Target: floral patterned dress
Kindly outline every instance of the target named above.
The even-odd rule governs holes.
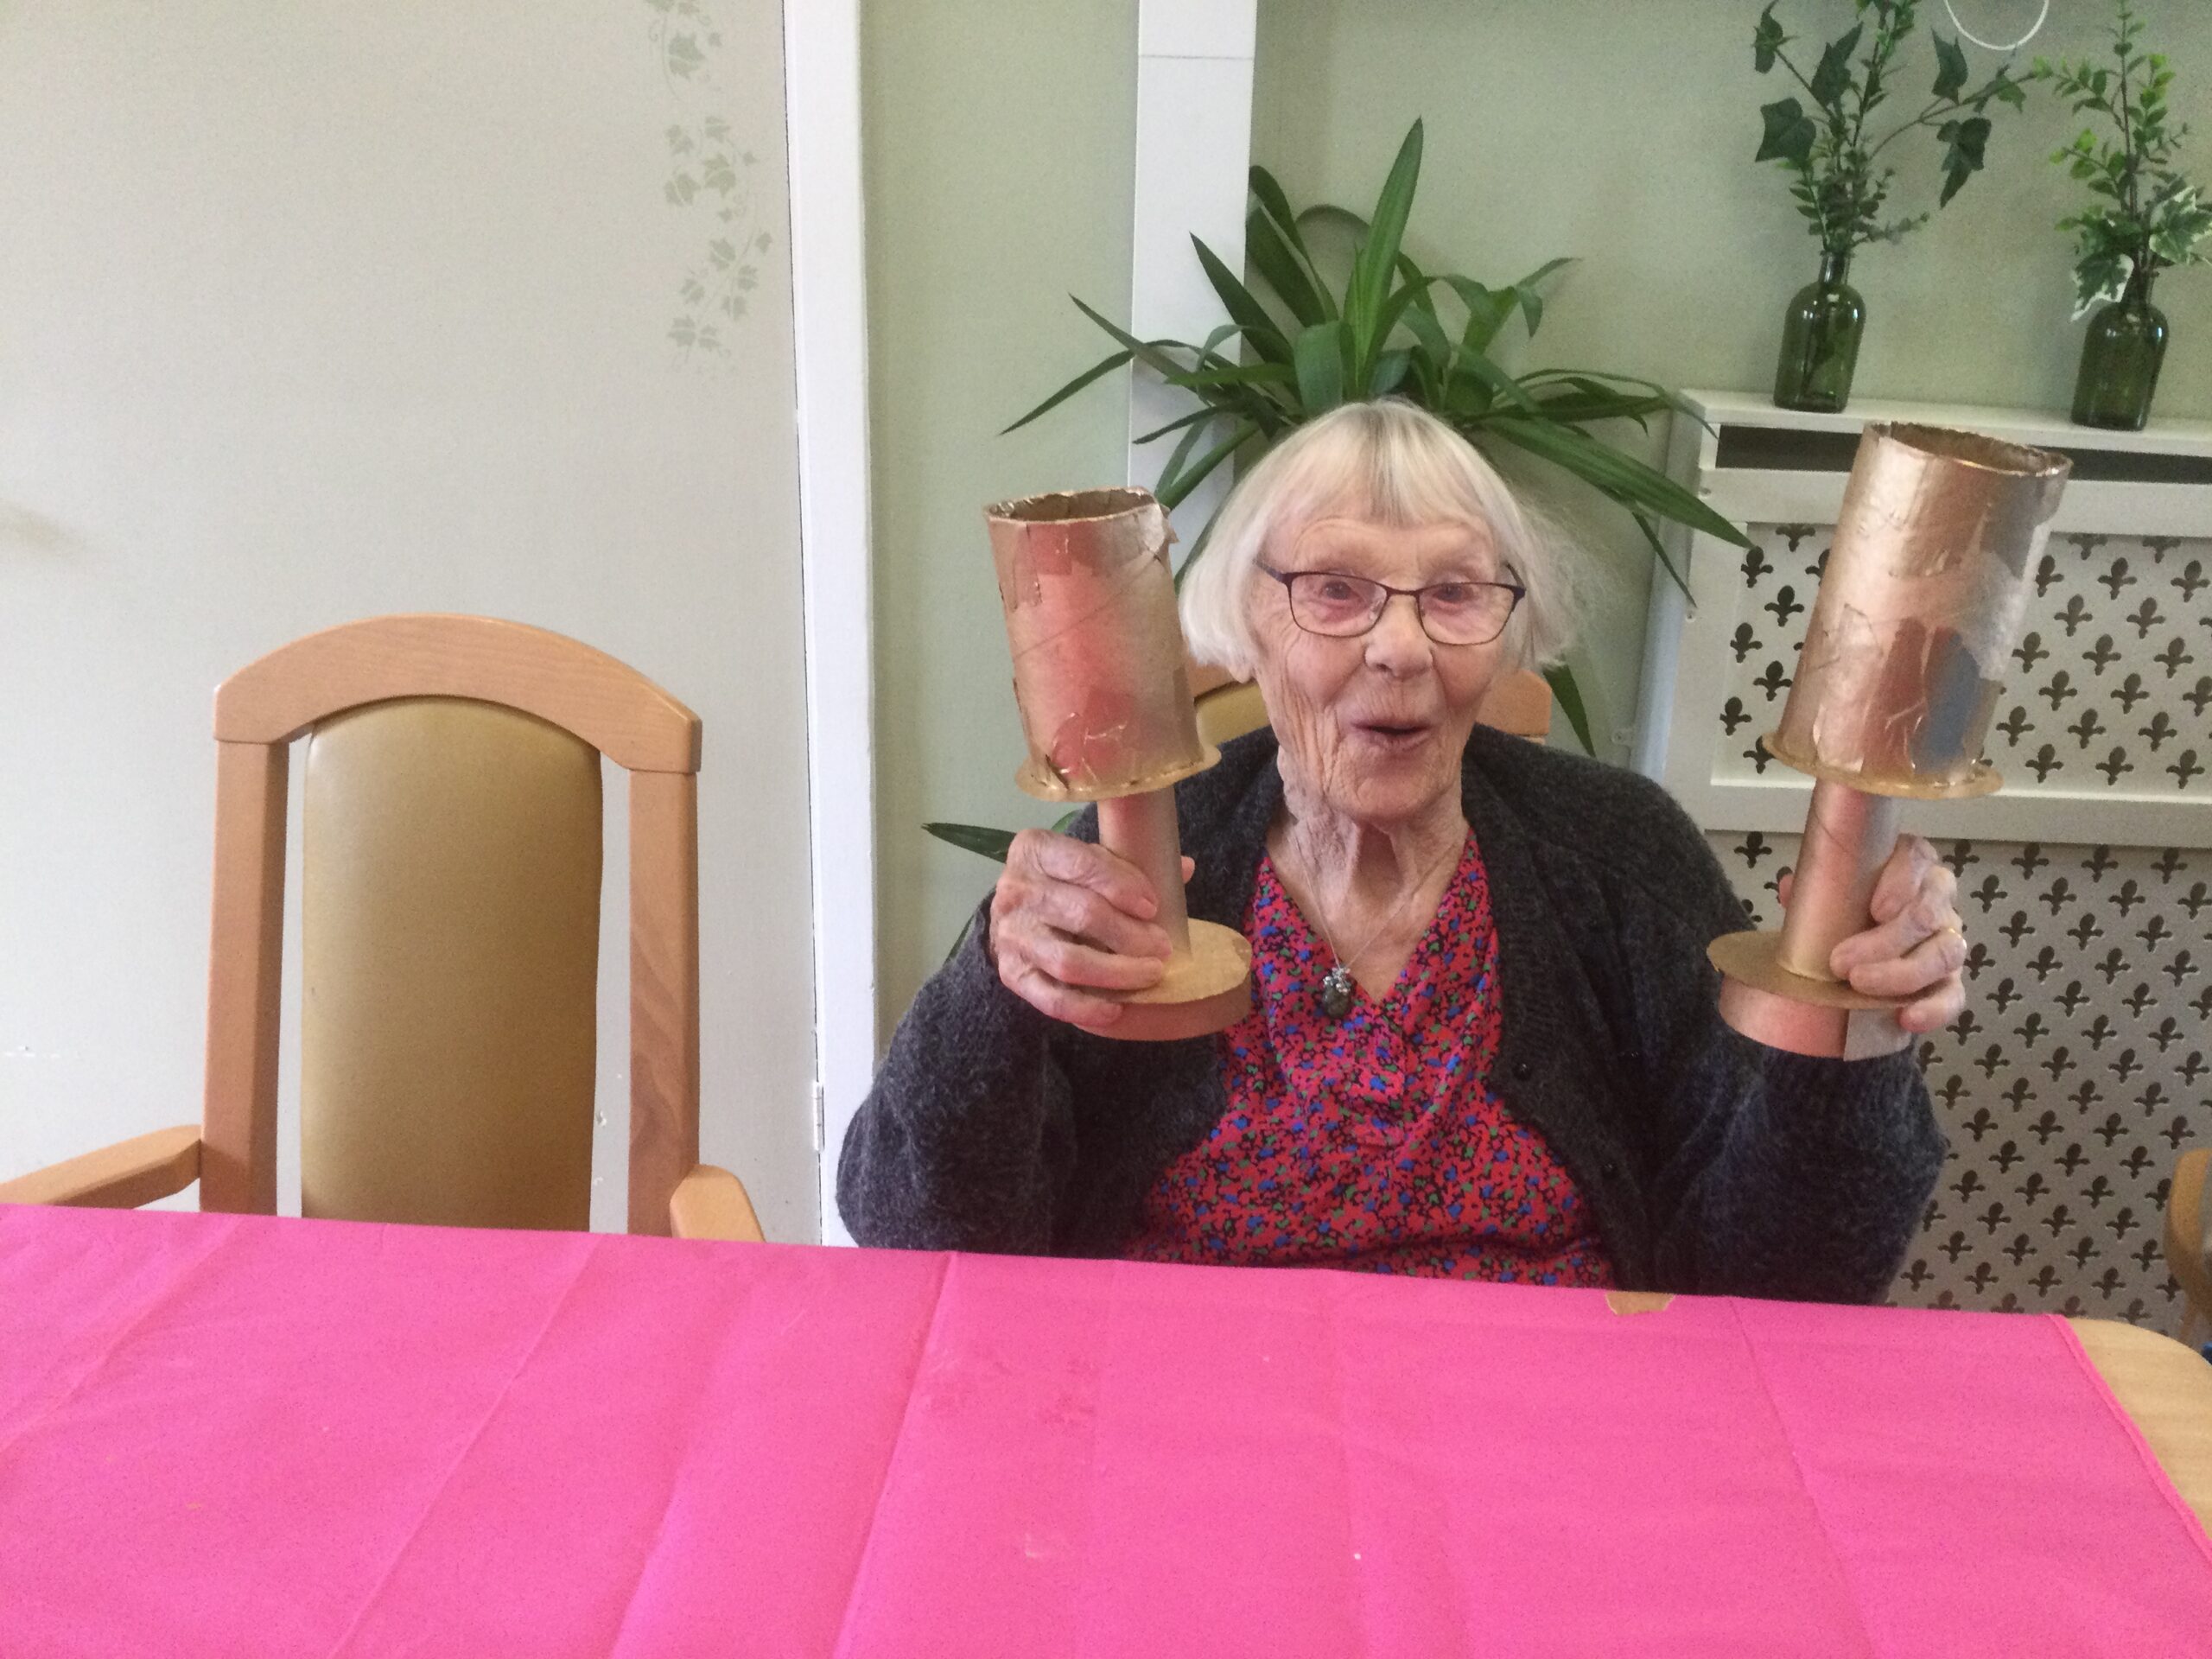
[[[1497,944],[1484,865],[1471,835],[1438,912],[1389,995],[1377,1003],[1358,988],[1346,1017],[1332,1020],[1319,1006],[1319,984],[1336,958],[1285,892],[1271,860],[1262,860],[1244,931],[1253,947],[1255,1010],[1217,1039],[1229,1104],[1206,1140],[1169,1166],[1153,1191],[1128,1255],[1140,1259],[1220,1264],[1313,1265],[1513,1282],[1589,1286],[1611,1283],[1611,1267],[1576,1184],[1541,1136],[1508,1114],[1487,1084],[1503,1023]]]

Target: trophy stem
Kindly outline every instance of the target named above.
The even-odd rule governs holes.
[[[1777,950],[1777,961],[1789,970],[1806,978],[1835,982],[1828,960],[1837,944],[1872,925],[1871,898],[1880,870],[1897,845],[1897,803],[1892,798],[1857,791],[1847,785],[1824,779],[1815,783],[1802,847]]]
[[[1182,875],[1178,823],[1173,788],[1102,798],[1097,801],[1101,843],[1137,867],[1152,883],[1159,906],[1154,919],[1167,932],[1173,949],[1160,982],[1147,990],[1115,995],[1123,1011],[1108,1033],[1128,1040],[1167,1040],[1207,1034],[1241,1020],[1251,1009],[1249,948],[1235,929],[1188,918]]]
[[[1172,789],[1100,799],[1097,803],[1101,844],[1137,867],[1152,884],[1159,907],[1154,920],[1166,931],[1176,958],[1187,958],[1191,951],[1191,934],[1183,887],[1178,821]]]

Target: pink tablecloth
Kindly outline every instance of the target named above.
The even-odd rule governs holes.
[[[1624,1318],[1594,1294],[1262,1272],[368,1227],[283,1219],[0,1209],[0,1653],[13,1655],[593,1655],[1202,1656],[2212,1654],[2212,1551],[2056,1320],[1701,1300]]]

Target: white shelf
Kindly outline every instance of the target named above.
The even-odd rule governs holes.
[[[2018,443],[2073,451],[2099,451],[2212,458],[2212,422],[2152,419],[2142,432],[2122,432],[2073,424],[2062,411],[2005,409],[2001,407],[1873,400],[1855,401],[1840,413],[1830,415],[1781,409],[1764,393],[1695,390],[1681,394],[1711,424],[1819,433],[1855,433],[1874,422],[1900,422],[1967,429]]]

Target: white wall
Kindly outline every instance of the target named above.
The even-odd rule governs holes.
[[[708,0],[695,69],[645,0],[206,1],[41,0],[0,20],[0,1177],[199,1112],[213,767],[208,693],[223,675],[275,645],[328,622],[397,609],[454,609],[506,615],[575,634],[635,664],[701,712],[705,1152],[745,1174],[772,1236],[814,1236],[804,748],[779,32],[772,0]],[[717,234],[766,238],[724,360],[671,343],[681,284]],[[603,977],[601,1224],[620,1222],[626,988],[620,881],[613,882]],[[671,206],[670,127],[730,124],[740,217],[724,226],[718,194]]]

